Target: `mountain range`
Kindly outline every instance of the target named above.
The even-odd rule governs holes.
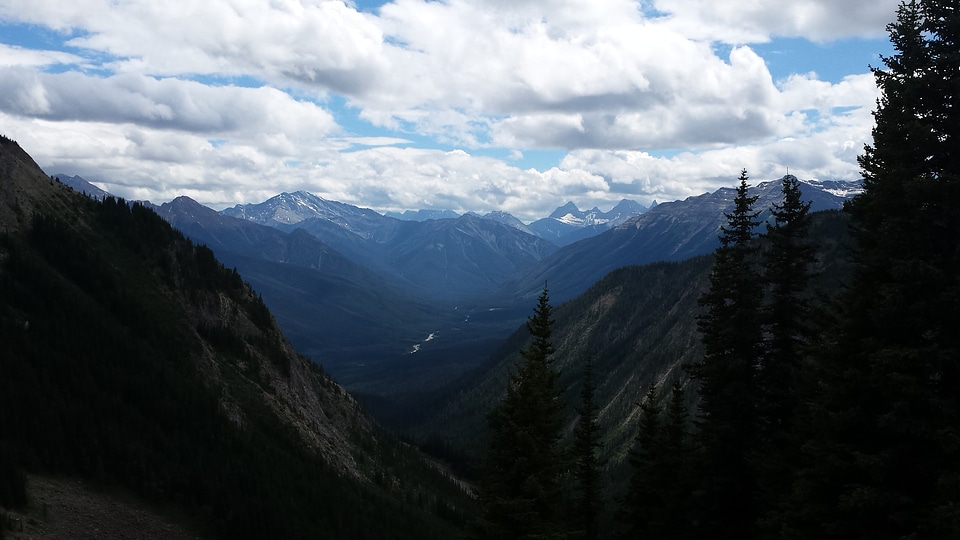
[[[711,252],[719,245],[718,234],[726,222],[725,213],[730,211],[737,190],[724,187],[710,193],[656,205],[643,214],[635,216],[600,234],[563,247],[547,258],[527,268],[525,272],[503,288],[500,293],[530,300],[536,297],[544,282],[549,282],[553,299],[558,302],[574,298],[611,271],[624,266],[664,261],[679,261]],[[801,182],[802,199],[810,203],[811,212],[841,209],[845,200],[859,192],[859,184]],[[758,197],[755,206],[760,212],[758,219],[762,222],[769,220],[772,205],[779,202],[782,180],[759,183],[749,189],[750,194]]]
[[[433,210],[421,209],[419,210],[407,210],[403,212],[386,212],[385,216],[407,221],[424,221],[434,219],[455,219],[460,215],[450,210]]]
[[[406,221],[384,216],[374,211],[324,199],[300,190],[294,193],[282,193],[259,204],[241,205],[221,211],[223,215],[264,225],[288,232],[298,229],[304,230],[358,263],[378,271],[399,285],[416,290],[419,294],[429,297],[461,300],[490,293],[522,268],[544,257],[556,249],[553,244],[521,231],[499,220],[485,219],[469,214],[454,218]]]
[[[420,447],[467,471],[485,444],[485,414],[502,396],[508,371],[529,339],[524,325],[535,295],[547,285],[555,306],[555,361],[570,419],[587,357],[594,362],[604,438],[602,461],[612,486],[621,475],[637,421],[635,406],[650,383],[684,379],[681,366],[701,355],[694,314],[735,190],[726,188],[684,200],[658,204],[640,213],[626,200],[615,216],[564,205],[546,219],[599,232],[565,245],[547,241],[541,232],[503,212],[406,221],[303,192],[284,193],[260,203],[217,212],[183,196],[163,205],[121,204],[89,188],[80,177],[46,177],[16,144],[5,139],[0,158],[0,225],[5,233],[0,260],[8,293],[0,304],[4,334],[16,336],[14,328],[72,328],[83,334],[134,340],[142,358],[195,358],[189,353],[148,352],[164,344],[190,343],[204,354],[198,364],[203,382],[224,396],[221,406],[229,421],[264,431],[283,424],[299,443],[318,450],[325,466],[344,474],[351,486],[374,484],[377,498],[399,478],[391,441],[360,408]],[[847,274],[845,214],[837,211],[859,186],[833,182],[804,182],[803,198],[812,203],[819,285],[836,288]],[[19,299],[29,281],[49,288],[66,279],[79,293],[66,302]],[[780,180],[752,186],[763,221],[779,198]],[[436,497],[447,488],[417,480],[421,496]],[[54,310],[61,304],[107,314],[87,317],[74,309]],[[404,457],[408,472],[419,471],[416,453]],[[61,357],[95,359],[83,347]],[[11,272],[20,259],[41,265]],[[154,212],[178,232],[150,220]],[[436,518],[412,513],[413,521]]]
[[[524,320],[528,306],[546,283],[556,304],[576,297],[610,272],[624,266],[685,259],[712,252],[718,244],[717,235],[734,196],[734,188],[722,188],[712,193],[655,205],[643,213],[641,205],[625,200],[608,213],[579,211],[571,202],[525,228],[540,227],[541,236],[525,232],[520,222],[505,212],[408,222],[336,201],[329,201],[306,192],[283,193],[257,204],[240,205],[217,212],[183,197],[155,208],[159,214],[194,240],[211,246],[219,259],[236,268],[261,294],[294,346],[322,364],[353,392],[364,397],[373,407],[426,392],[475,368]],[[813,211],[837,209],[860,188],[857,184],[810,181],[800,186]],[[561,247],[541,237],[558,224],[592,232],[591,236]],[[779,200],[780,180],[752,186],[763,219],[768,219],[770,206]]]
[[[527,227],[532,233],[552,241],[561,247],[582,239],[597,235],[647,211],[648,208],[632,200],[624,199],[608,212],[602,212],[596,207],[587,211],[582,211],[571,201],[558,208],[547,217],[533,222]],[[655,201],[651,206],[657,206]]]
[[[383,237],[375,234],[380,228],[390,230],[398,225],[393,221],[407,221],[420,222],[455,219],[463,216],[449,210],[424,210],[399,212],[389,212],[383,215],[373,211],[334,201],[330,201],[304,191],[282,193],[263,202],[236,206],[221,211],[225,215],[280,228],[289,228],[305,221],[318,218],[338,225],[365,238],[383,242]],[[562,246],[607,230],[645,212],[647,208],[635,201],[624,199],[606,213],[596,208],[583,212],[572,202],[567,202],[549,215],[527,225],[507,212],[495,211],[482,215],[471,213],[466,214],[502,223]]]

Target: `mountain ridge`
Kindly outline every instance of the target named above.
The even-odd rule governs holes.
[[[305,191],[271,199],[287,208],[307,209],[298,219],[273,219],[274,211],[263,211],[256,220],[233,218],[193,202],[193,210],[175,218],[159,211],[191,237],[210,245],[224,262],[239,269],[258,289],[297,349],[323,364],[379,415],[392,414],[397,400],[405,400],[478,367],[523,321],[529,303],[546,282],[556,303],[575,298],[616,268],[658,261],[676,261],[712,252],[734,191],[726,187],[714,192],[654,206],[650,210],[598,235],[559,248],[539,246],[520,230],[484,217],[468,214],[457,218],[416,222],[395,220],[346,205],[329,205],[321,199],[308,204]],[[804,183],[816,210],[840,207],[845,199],[826,190],[849,194],[851,185]],[[359,216],[374,228],[359,234],[317,214],[321,203],[340,216]],[[779,182],[770,180],[750,188],[764,194],[758,208],[778,198]],[[360,220],[349,226],[355,230],[365,225]],[[572,204],[560,208],[566,213],[576,207]]]
[[[648,210],[645,206],[628,199],[623,199],[608,212],[602,212],[596,207],[586,211],[581,210],[571,201],[566,203],[555,210],[547,217],[533,222],[527,227],[537,235],[555,242],[562,247],[582,239],[594,236],[620,224],[632,217],[639,215]]]
[[[177,505],[202,523],[204,534],[225,537],[386,537],[401,529],[414,536],[447,537],[454,523],[421,508],[402,508],[410,486],[453,520],[470,505],[462,490],[384,432],[346,391],[319,367],[293,350],[258,294],[233,270],[227,270],[207,247],[194,244],[144,204],[109,198],[97,202],[46,176],[17,144],[3,137],[0,143],[0,328],[4,350],[0,360],[0,423],[5,429],[0,451],[0,505],[21,503],[6,497],[23,489],[23,468],[35,474],[81,478],[101,487],[122,486],[154,502]],[[365,505],[377,508],[374,522]]]
[[[457,219],[463,216],[449,210],[408,210],[402,213],[388,212],[382,215],[372,210],[334,201],[330,201],[302,190],[294,192],[283,192],[259,203],[244,204],[221,210],[223,214],[287,230],[307,220],[320,219],[334,223],[366,239],[376,238],[378,242],[389,242],[389,237],[385,238],[376,234],[380,227],[391,231],[396,225],[379,219],[421,222],[451,219]],[[509,213],[502,211],[493,211],[483,215],[468,212],[465,216],[471,214],[512,226],[522,231],[562,245],[603,231],[647,210],[642,204],[624,198],[607,213],[595,208],[583,212],[572,202],[568,202],[555,210],[547,217],[535,221],[528,225]]]
[[[158,214],[190,237],[211,247],[220,259],[238,268],[247,280],[256,285],[299,350],[336,371],[338,354],[348,357],[354,354],[387,354],[392,348],[397,355],[405,348],[398,343],[427,331],[427,326],[418,322],[426,308],[399,291],[383,277],[354,262],[303,229],[297,228],[290,232],[221,214],[184,196],[157,207]]]
[[[554,297],[558,302],[570,299],[581,293],[608,273],[623,266],[661,261],[677,261],[712,252],[719,244],[718,233],[725,220],[724,213],[729,212],[736,189],[724,187],[713,192],[689,197],[685,200],[659,204],[642,214],[631,218],[611,229],[593,237],[562,247],[545,259],[530,267],[525,274],[506,286],[500,293],[528,299],[534,298],[544,282],[550,282]],[[848,198],[829,193],[810,183],[801,183],[802,199],[811,202],[811,211],[839,210]],[[759,195],[756,207],[762,209],[758,219],[763,222],[769,218],[771,205],[779,200],[781,181],[760,182],[749,188],[750,193]]]
[[[598,418],[604,438],[599,456],[605,472],[615,485],[626,467],[626,458],[638,429],[639,407],[651,383],[667,389],[677,380],[687,387],[691,384],[683,366],[697,361],[703,353],[696,321],[701,294],[708,289],[713,254],[705,254],[677,261],[664,261],[624,266],[610,272],[572,300],[554,302],[553,364],[559,375],[558,386],[562,389],[567,418],[573,422],[577,416],[574,406],[582,387],[582,373],[588,361],[592,364],[594,392],[600,410]],[[480,457],[474,449],[485,447],[485,413],[503,397],[511,367],[521,360],[519,351],[529,346],[530,334],[520,325],[482,364],[447,387],[443,392],[430,397],[430,415],[403,425],[419,441],[432,443],[436,448],[460,447],[466,455],[457,458],[466,462]],[[811,243],[816,247],[817,259],[812,268],[814,293],[838,290],[851,275],[848,216],[838,210],[827,210],[811,213]],[[687,392],[688,406],[694,407],[695,392]]]

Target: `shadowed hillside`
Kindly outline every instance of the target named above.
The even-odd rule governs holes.
[[[152,503],[174,506],[194,520],[205,537],[446,538],[469,509],[465,494],[412,451],[392,440],[367,418],[355,401],[316,365],[294,352],[259,296],[233,271],[223,267],[208,248],[193,244],[148,208],[111,198],[97,203],[46,177],[16,144],[4,138],[0,147],[0,223],[5,224],[0,240],[0,372],[0,508],[25,505],[25,473],[79,478],[100,486],[125,488]]]
[[[697,301],[705,290],[713,258],[707,255],[676,262],[663,262],[623,267],[611,272],[581,295],[556,307],[553,331],[555,348],[554,368],[559,370],[568,420],[575,420],[574,405],[581,390],[583,366],[589,358],[593,363],[593,377],[600,411],[598,419],[604,435],[602,459],[609,471],[620,470],[638,427],[639,413],[638,403],[642,402],[651,382],[668,388],[675,379],[689,385],[683,366],[697,361],[703,353],[695,318],[701,312]],[[528,345],[529,333],[522,326],[478,369],[447,389],[425,420],[406,424],[413,437],[440,452],[449,452],[452,459],[467,460],[476,459],[486,437],[486,412],[503,397],[509,368],[520,360],[518,351]],[[821,212],[813,215],[811,233],[819,255],[814,268],[815,290],[837,291],[849,276],[847,218],[841,212]],[[687,396],[692,406],[696,393],[688,391]]]

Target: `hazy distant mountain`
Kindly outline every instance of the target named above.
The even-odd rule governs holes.
[[[220,212],[224,215],[274,227],[289,229],[293,225],[312,218],[318,218],[328,221],[364,238],[377,238],[377,232],[383,227],[391,227],[392,218],[388,218],[374,211],[339,202],[327,200],[305,191],[299,191],[292,193],[282,193],[261,203],[241,205],[226,209]]]
[[[402,381],[405,390],[433,383],[439,378],[450,378],[481,363],[497,341],[507,335],[523,316],[501,308],[491,313],[489,305],[451,303],[468,296],[482,296],[557,248],[543,240],[498,223],[473,216],[424,222],[406,222],[384,217],[393,227],[388,244],[363,238],[326,219],[315,217],[282,227],[273,219],[274,227],[223,215],[184,196],[157,208],[160,214],[194,240],[208,244],[226,265],[233,266],[260,292],[289,339],[300,351],[322,363],[352,391],[385,392]],[[415,352],[416,365],[404,361]],[[353,254],[342,252],[339,246],[346,246]]]
[[[68,176],[64,174],[57,174],[53,176],[58,179],[61,183],[70,187],[78,192],[86,195],[96,200],[101,200],[111,194],[94,185],[79,176]]]
[[[372,262],[363,254],[365,248],[356,249],[356,240],[343,237],[341,232],[331,229],[327,224],[331,223],[364,239],[382,243],[391,243],[391,237],[398,229],[398,222],[425,222],[457,219],[461,216],[450,210],[408,210],[402,213],[392,212],[382,215],[372,210],[324,199],[303,190],[291,193],[282,193],[261,203],[239,205],[223,210],[222,214],[289,231],[301,227],[353,258],[366,264]],[[482,216],[486,219],[508,225],[523,232],[540,237],[554,244],[561,246],[598,234],[646,211],[646,207],[634,201],[625,199],[606,213],[596,208],[586,211],[580,211],[574,203],[569,202],[555,210],[549,217],[538,220],[528,225],[506,212],[494,211]]]
[[[460,299],[488,294],[515,277],[518,273],[553,252],[556,246],[522,230],[522,223],[505,213],[494,214],[488,218],[467,215],[452,219],[430,219],[422,221],[404,221],[350,205],[326,200],[306,192],[279,194],[263,203],[243,205],[224,210],[221,214],[287,231],[302,229],[355,262],[418,294],[432,298]]]
[[[334,222],[322,217],[312,217],[296,223],[285,225],[275,225],[276,230],[290,233],[295,230],[303,230],[339,252],[356,263],[363,265],[371,269],[380,269],[382,274],[387,275],[392,273],[389,269],[383,268],[376,242],[364,237],[341,226]],[[402,222],[391,218],[385,218],[389,220],[390,227],[378,228],[381,235],[392,236],[400,226]]]
[[[419,210],[407,210],[403,212],[387,212],[384,216],[407,221],[421,221],[441,219],[456,219],[461,215],[450,210],[435,210],[421,209]]]
[[[529,234],[535,234],[532,230],[519,219],[509,213],[501,211],[494,211],[481,216],[485,219],[487,219],[502,223]]]
[[[724,214],[731,211],[736,189],[722,188],[717,191],[673,202],[658,204],[648,211],[596,236],[566,246],[531,268],[503,292],[527,298],[534,298],[545,281],[549,282],[553,300],[562,301],[576,296],[614,269],[633,264],[642,264],[659,261],[677,261],[712,252],[717,246],[720,226],[726,223]],[[811,211],[840,209],[846,199],[811,183],[801,183],[803,200],[812,202]],[[764,220],[769,217],[769,208],[781,199],[782,182],[778,180],[751,187],[749,192],[760,196],[754,208],[763,211],[758,219]],[[828,184],[832,191],[848,194],[857,193],[857,184]]]
[[[493,211],[483,215],[471,212],[467,214],[474,215],[509,225],[524,232],[538,236],[560,246],[566,245],[581,239],[596,235],[646,211],[646,207],[632,200],[624,199],[608,212],[603,212],[595,207],[591,210],[581,211],[573,202],[569,202],[558,208],[548,217],[536,221],[528,225],[509,213],[501,211]],[[408,210],[402,213],[388,212],[385,216],[406,221],[420,221],[457,218],[459,214],[446,210]]]
[[[422,222],[404,222],[390,241],[381,245],[386,263],[413,285],[429,294],[455,298],[465,298],[491,293],[522,271],[536,263],[556,250],[556,245],[500,222],[465,214],[456,220],[433,220]]]
[[[615,226],[643,213],[649,210],[649,208],[635,201],[627,199],[623,199],[609,211],[603,214],[602,217],[608,220],[609,223]],[[656,202],[653,202],[651,207],[656,205]]]
[[[339,376],[344,363],[349,363],[359,355],[401,356],[418,339],[436,325],[441,317],[421,302],[414,301],[380,276],[349,259],[303,230],[284,232],[275,228],[223,215],[186,197],[180,197],[157,208],[159,214],[189,237],[210,247],[221,261],[236,268],[261,294],[289,338],[299,351],[318,360]]]
[[[557,247],[549,242],[504,223],[468,214],[455,219],[416,221],[402,221],[385,217],[365,239],[327,220],[315,218],[282,228],[288,230],[296,226],[303,229],[357,262],[384,276],[391,281],[421,296],[439,299],[459,299],[472,298],[491,293],[524,270],[555,251]]]
[[[258,205],[241,206],[220,213],[187,214],[178,226],[214,247],[221,246],[229,252],[219,256],[242,272],[262,293],[292,340],[312,356],[323,350],[343,381],[351,385],[364,385],[365,392],[390,392],[390,382],[417,372],[421,381],[477,366],[497,336],[505,336],[526,313],[527,302],[548,282],[555,303],[574,297],[618,267],[661,260],[676,261],[714,250],[718,232],[735,194],[731,187],[713,193],[659,205],[604,232],[562,248],[509,224],[512,217],[502,212],[482,217],[470,214],[454,219],[403,221],[340,203],[334,203],[300,192],[278,196]],[[574,212],[575,204],[559,208],[552,220],[580,223],[579,232],[587,235],[590,227],[603,227],[636,209],[628,201],[602,216],[596,212]],[[335,281],[319,277],[310,264],[324,250],[345,256]],[[844,199],[807,183],[802,188],[815,210],[840,207]],[[779,198],[780,182],[770,182],[752,188],[763,195],[756,208],[766,207]],[[395,358],[415,350],[418,357],[416,370],[400,370]],[[347,358],[366,357],[366,367],[351,367]],[[384,362],[375,376],[371,370],[372,357]],[[248,221],[228,219],[227,214],[236,212]],[[461,362],[457,367],[444,365],[453,357]],[[357,329],[367,317],[372,321],[365,329]],[[316,296],[333,293],[338,286],[342,296]],[[317,320],[329,320],[319,332]],[[848,186],[827,184],[834,191]],[[292,250],[294,239],[303,245]],[[450,312],[454,305],[465,311]],[[334,261],[332,254],[319,258]]]
[[[558,208],[547,217],[533,222],[528,226],[530,231],[561,246],[598,234],[616,226],[635,216],[642,214],[648,209],[635,201],[624,199],[608,212],[603,212],[595,207],[590,210],[582,211],[571,201]]]

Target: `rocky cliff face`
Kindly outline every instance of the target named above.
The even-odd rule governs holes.
[[[273,322],[265,330],[258,327],[229,295],[220,294],[206,295],[195,305],[187,306],[193,327],[213,326],[228,328],[246,344],[246,355],[234,366],[206,342],[198,359],[198,366],[213,384],[224,389],[221,405],[226,415],[242,429],[249,414],[239,393],[252,391],[282,420],[295,429],[307,446],[324,457],[325,461],[343,474],[361,480],[369,480],[367,473],[358,467],[351,438],[363,434],[371,436],[375,428],[353,397],[311,361],[296,352]],[[239,385],[225,370],[247,374]],[[251,344],[270,343],[265,349]]]

